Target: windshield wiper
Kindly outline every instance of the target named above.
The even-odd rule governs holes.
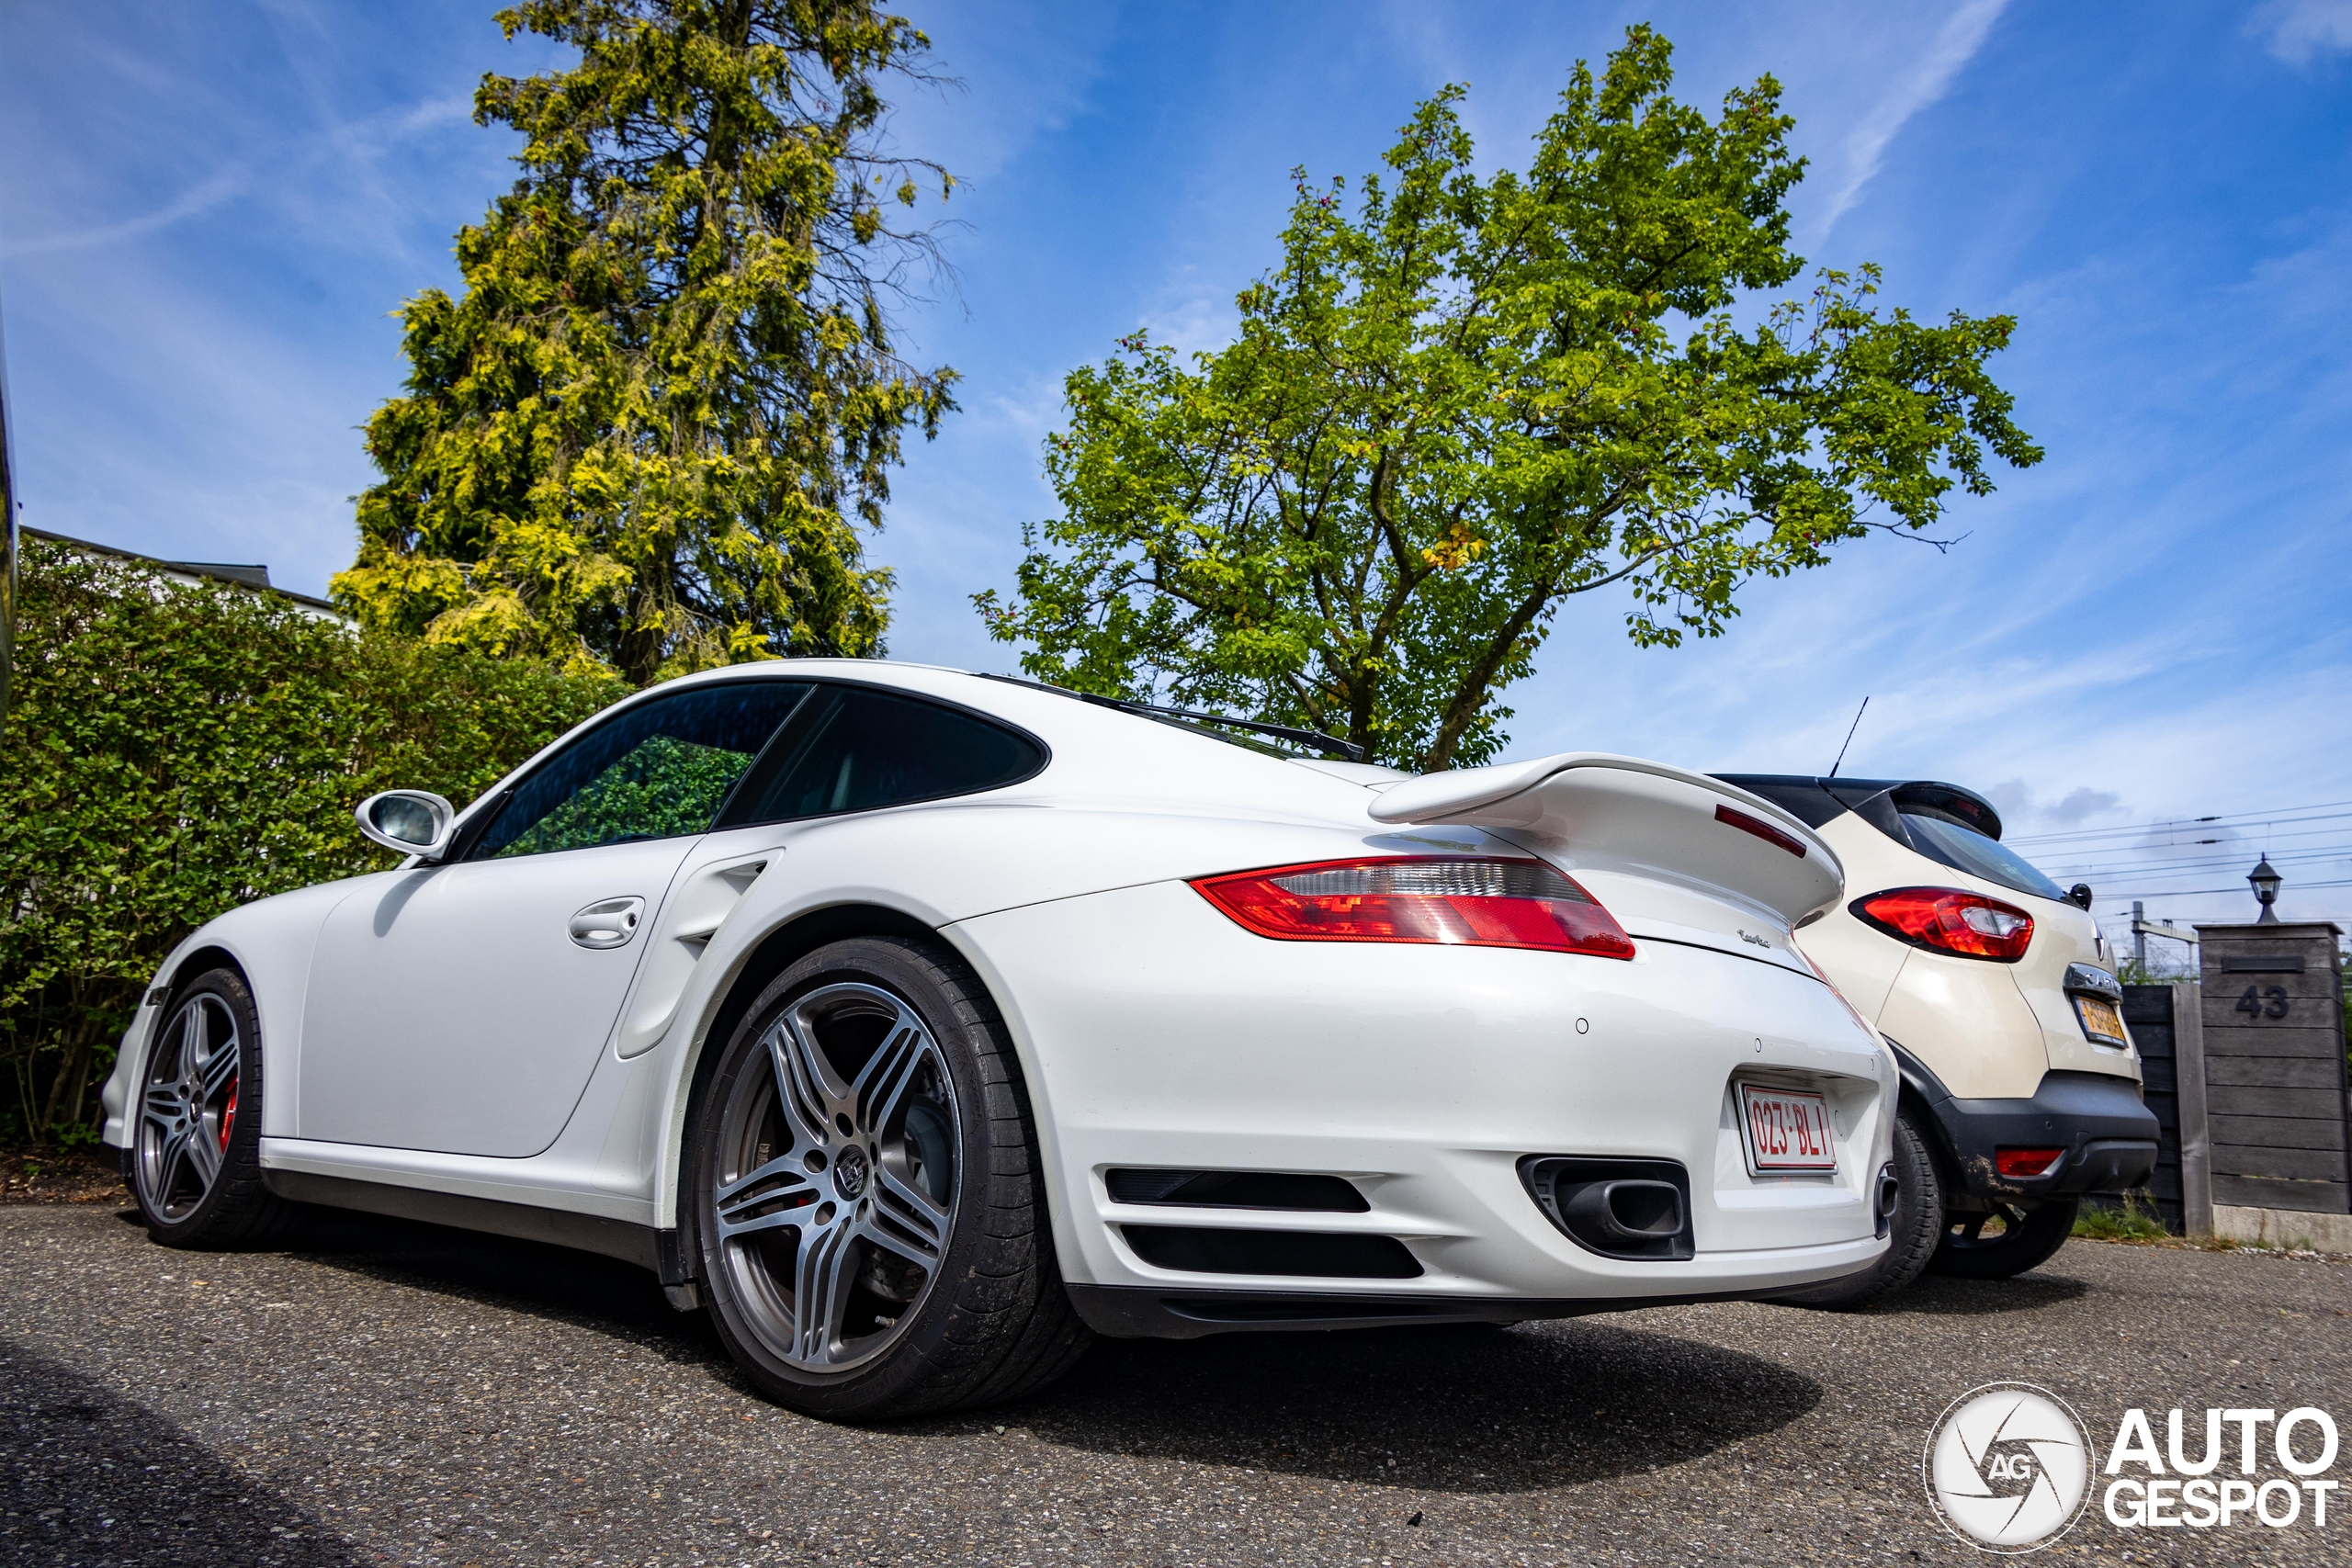
[[[1118,698],[1108,697],[1009,675],[990,674],[982,677],[1030,686],[1142,716],[1221,726],[1283,739],[1360,764],[1367,760],[1364,747],[1311,729]]]

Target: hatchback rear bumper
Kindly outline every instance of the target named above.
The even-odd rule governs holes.
[[[2120,1076],[2064,1071],[2047,1072],[2032,1097],[2025,1099],[1969,1099],[1951,1096],[1917,1057],[1897,1044],[1894,1049],[1907,1085],[1931,1111],[1948,1168],[1973,1197],[2007,1200],[2127,1191],[2144,1185],[2157,1162],[2158,1120],[2142,1102],[2138,1082]],[[2057,1148],[2064,1155],[2046,1174],[2030,1177],[2004,1176],[1996,1159],[2003,1148]]]

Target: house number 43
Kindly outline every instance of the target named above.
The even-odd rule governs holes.
[[[2288,994],[2284,987],[2275,985],[2261,988],[2249,985],[2233,1010],[2257,1018],[2284,1019],[2289,1011]]]

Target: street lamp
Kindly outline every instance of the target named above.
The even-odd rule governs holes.
[[[2266,853],[2247,878],[2262,908],[2256,924],[2280,924],[2274,908],[2282,878],[2267,861]]]

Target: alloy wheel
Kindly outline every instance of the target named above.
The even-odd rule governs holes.
[[[141,1096],[136,1146],[136,1178],[150,1212],[167,1224],[180,1222],[193,1213],[219,1181],[235,1128],[243,1039],[234,1013],[222,998],[207,990],[190,995],[164,1026],[151,1055]]]
[[[708,1224],[750,1326],[769,1354],[805,1372],[843,1372],[882,1353],[905,1331],[936,1278],[953,1229],[958,1184],[956,1101],[945,1059],[924,1021],[902,998],[874,985],[843,981],[814,989],[785,1008],[761,1037],[761,1054],[736,1078],[722,1111]]]
[[[1948,1247],[1956,1250],[1989,1247],[2013,1237],[2024,1224],[2024,1214],[2012,1207],[1996,1201],[1987,1211],[1951,1214],[1947,1219]]]

